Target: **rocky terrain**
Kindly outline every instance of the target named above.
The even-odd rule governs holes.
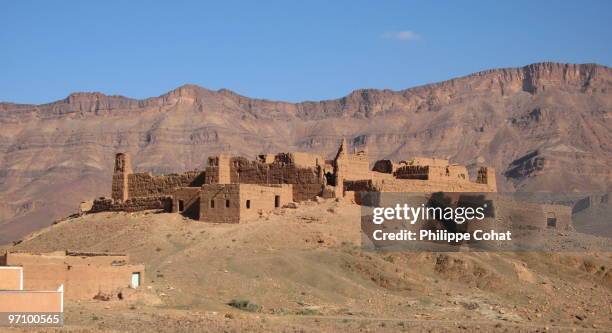
[[[591,252],[586,238],[584,251],[577,253],[508,252],[446,253],[363,251],[360,246],[360,207],[349,202],[332,199],[318,203],[306,202],[293,209],[279,209],[241,224],[212,224],[192,221],[175,214],[147,212],[131,213],[100,213],[65,219],[27,237],[19,244],[7,249],[45,252],[64,249],[129,253],[131,262],[146,263],[145,280],[137,292],[122,292],[123,299],[110,294],[111,300],[68,301],[65,305],[65,326],[60,332],[331,332],[575,332],[609,332],[611,327],[612,258],[609,252]]]
[[[130,152],[136,170],[158,172],[181,171],[203,167],[208,155],[225,152],[250,156],[260,152],[307,151],[331,155],[342,137],[347,137],[355,147],[367,147],[372,160],[379,158],[405,159],[416,155],[446,158],[466,165],[485,164],[495,166],[501,190],[545,190],[562,191],[609,190],[612,179],[610,168],[612,164],[612,68],[594,64],[577,64],[539,63],[520,68],[495,69],[435,84],[398,91],[367,89],[355,91],[343,98],[317,102],[288,103],[248,98],[226,90],[213,91],[193,85],[186,85],[161,96],[140,100],[97,93],[75,93],[62,100],[42,105],[0,104],[0,244],[15,240],[29,232],[50,224],[53,220],[74,211],[80,201],[109,194],[113,157],[116,152]]]

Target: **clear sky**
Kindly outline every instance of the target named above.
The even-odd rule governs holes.
[[[0,2],[0,100],[23,103],[44,103],[63,98],[73,91],[93,91],[139,98],[157,96],[186,83],[193,83],[212,89],[228,88],[246,96],[289,101],[316,100],[340,97],[357,88],[387,88],[396,90],[447,79],[490,68],[520,66],[535,62],[550,61],[577,63],[594,62],[610,66],[612,62],[612,1],[328,1],[72,1],[27,1],[8,0]]]

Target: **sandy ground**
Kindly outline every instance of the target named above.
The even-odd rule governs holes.
[[[30,236],[12,249],[42,252],[65,249],[130,253],[132,262],[146,263],[146,274],[143,286],[122,300],[66,302],[65,328],[56,331],[79,332],[269,332],[381,332],[414,331],[445,332],[496,331],[505,332],[582,331],[612,331],[612,253],[508,253],[421,253],[399,252],[386,253],[365,251],[360,248],[359,207],[349,203],[329,200],[318,204],[313,202],[302,204],[296,209],[281,209],[240,225],[212,224],[192,221],[177,214],[139,213],[99,213],[68,219]],[[257,305],[253,312],[237,309],[226,304],[234,299],[246,300]]]

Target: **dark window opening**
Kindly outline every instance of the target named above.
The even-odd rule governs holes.
[[[215,204],[214,200],[211,200],[210,203],[210,208],[215,208]]]
[[[556,228],[557,219],[556,218],[555,214],[551,212],[550,211],[547,215],[547,227],[552,228]]]
[[[184,202],[183,200],[179,200],[178,203],[178,208],[179,212],[182,212],[184,209]]]
[[[250,200],[246,200],[246,208],[249,209],[250,209],[251,205],[251,201]]]
[[[275,203],[274,201],[275,208],[281,207],[280,206],[280,197],[281,196],[277,195],[275,197]]]
[[[228,199],[226,199],[225,203],[225,207],[228,208],[230,207],[230,200]]]
[[[330,172],[325,173],[325,174],[327,185],[334,186],[336,186],[336,181],[335,176]]]

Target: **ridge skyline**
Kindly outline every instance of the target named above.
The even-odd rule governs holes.
[[[56,99],[45,103],[26,103],[16,102],[9,100],[0,100],[0,106],[4,105],[29,106],[42,106],[67,101],[72,97],[85,96],[100,96],[108,98],[119,98],[131,101],[139,102],[163,97],[182,90],[193,88],[210,93],[222,94],[227,93],[238,97],[267,102],[295,104],[314,103],[330,101],[335,101],[363,91],[374,91],[399,93],[443,85],[450,82],[493,73],[514,70],[523,70],[533,67],[538,68],[546,66],[581,66],[588,67],[590,66],[604,68],[609,70],[611,67],[607,65],[593,62],[577,63],[573,63],[549,61],[542,61],[528,64],[523,66],[513,67],[495,67],[482,70],[463,75],[452,77],[444,80],[406,87],[407,88],[397,89],[373,87],[368,87],[352,89],[347,93],[334,98],[308,99],[297,101],[252,96],[227,88],[212,89],[200,84],[188,82],[180,85],[159,95],[151,95],[143,98],[133,97],[121,94],[114,94],[96,90],[88,91],[75,91],[70,93],[63,98]]]

